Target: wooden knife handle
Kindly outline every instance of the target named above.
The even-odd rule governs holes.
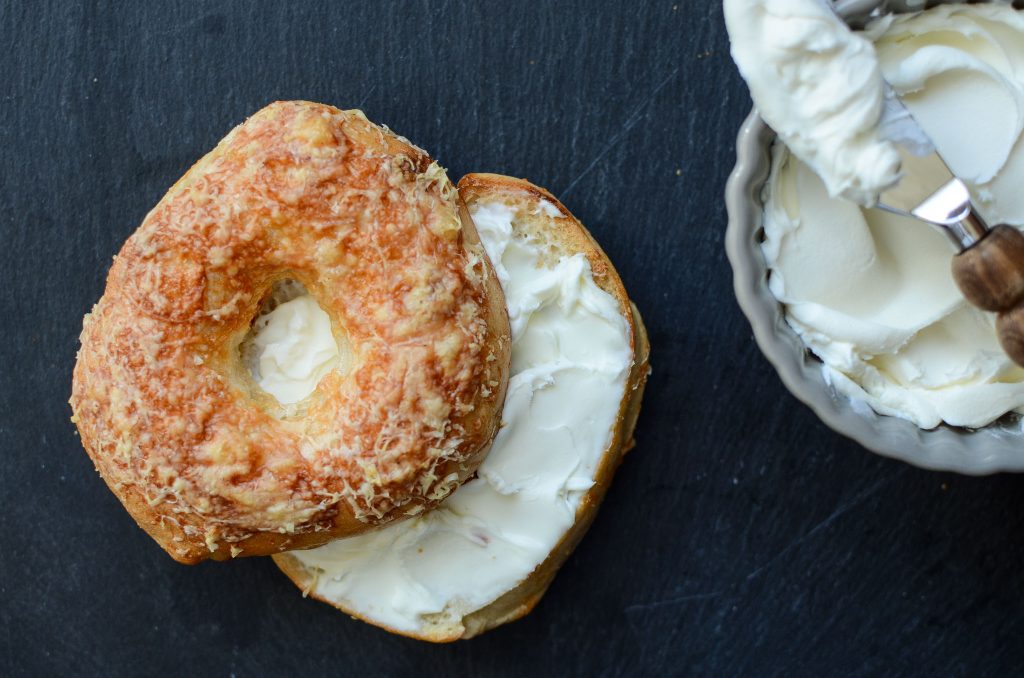
[[[1011,226],[1000,225],[993,228],[979,241],[952,259],[952,271],[955,282],[967,300],[974,305],[987,311],[998,312],[997,329],[1000,342],[1005,352],[1019,365],[1024,366],[1024,234]]]

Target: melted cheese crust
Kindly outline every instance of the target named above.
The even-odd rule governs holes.
[[[109,274],[106,292],[85,320],[70,402],[85,446],[104,479],[140,524],[175,558],[184,562],[241,555],[257,555],[320,544],[435,505],[472,473],[494,435],[507,381],[509,343],[503,298],[464,209],[444,171],[421,150],[370,122],[360,113],[307,102],[277,102],[236,128],[174,186],[124,245]],[[327,313],[345,358],[302,403],[287,409],[256,387],[237,349],[275,281],[299,280]]]

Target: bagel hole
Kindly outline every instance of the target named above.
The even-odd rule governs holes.
[[[293,279],[282,279],[274,283],[262,303],[245,337],[239,347],[239,357],[256,387],[290,410],[310,396],[324,377],[341,366],[342,354],[329,316],[301,283]]]

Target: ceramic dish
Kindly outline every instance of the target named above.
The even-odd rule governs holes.
[[[1024,437],[1019,419],[1009,417],[985,428],[973,431],[944,425],[924,431],[908,420],[876,414],[865,402],[852,400],[836,392],[824,380],[820,362],[805,346],[785,320],[784,309],[768,289],[768,268],[761,252],[763,203],[761,194],[770,170],[770,152],[775,136],[754,110],[743,124],[737,139],[737,162],[726,189],[726,202],[729,218],[725,247],[734,273],[734,287],[738,302],[752,326],[759,347],[776,369],[787,388],[799,399],[811,407],[824,423],[874,452],[929,469],[948,470],[974,475],[1024,470]],[[865,17],[873,9],[881,8],[888,12],[923,8],[924,2],[858,2],[836,3],[850,16]]]

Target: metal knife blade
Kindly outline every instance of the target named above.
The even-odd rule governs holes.
[[[972,208],[968,186],[952,172],[937,151],[934,144],[887,82],[885,104],[879,124],[879,130],[882,136],[896,145],[902,160],[902,175],[898,183],[880,195],[878,208],[920,219],[943,228],[959,248],[964,249],[978,241],[989,229]]]

